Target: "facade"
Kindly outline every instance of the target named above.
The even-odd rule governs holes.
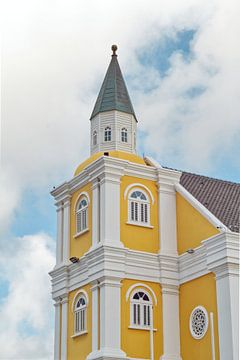
[[[50,274],[52,279],[52,294],[55,305],[55,360],[115,359],[208,360],[238,360],[238,260],[240,185],[233,183],[165,168],[150,157],[141,158],[136,153],[136,141],[137,121],[117,59],[116,46],[112,46],[112,58],[91,117],[90,158],[78,166],[72,179],[55,188],[51,193],[55,199],[57,210],[57,238],[56,265]]]

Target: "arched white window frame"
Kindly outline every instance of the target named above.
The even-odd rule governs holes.
[[[135,328],[139,329],[150,330],[152,324],[153,328],[153,305],[157,303],[156,297],[152,290],[148,286],[146,291],[146,286],[143,284],[135,284],[134,287],[130,287],[126,295],[126,300],[128,300],[130,295],[130,328]],[[138,293],[143,295],[138,298],[140,299],[134,299]],[[143,285],[143,287],[139,286]]]
[[[129,191],[128,200],[128,223],[144,226],[150,226],[150,203],[148,194],[141,188],[134,188]]]
[[[111,127],[107,126],[104,130],[104,141],[107,142],[111,141],[112,140],[112,136]]]
[[[121,129],[121,141],[125,143],[129,142],[128,141],[128,134],[127,127],[126,129],[125,127]]]
[[[80,193],[75,204],[76,224],[76,235],[74,236],[77,236],[88,231],[88,224],[89,210],[89,206],[90,200],[89,195],[85,192],[81,192],[83,193]],[[84,200],[86,201],[86,205],[81,207],[81,203],[83,199]]]
[[[73,300],[72,306],[72,310],[74,317],[74,335],[72,336],[76,336],[81,335],[87,333],[87,309],[89,302],[88,294],[83,290],[79,290],[76,294]],[[81,301],[81,299],[84,300],[85,304],[79,304]]]
[[[93,136],[92,140],[93,146],[96,146],[97,144],[97,132],[95,129],[93,132]]]

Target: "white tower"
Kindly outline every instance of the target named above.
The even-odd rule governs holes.
[[[125,83],[118,62],[116,52],[117,46],[113,44],[112,49],[113,52],[111,61],[106,74],[99,94],[90,119],[91,121],[91,145],[90,143],[91,155],[100,151],[118,150],[132,153],[136,153],[136,139],[137,121]]]

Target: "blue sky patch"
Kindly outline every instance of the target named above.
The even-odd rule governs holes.
[[[197,30],[193,29],[188,30],[183,30],[179,31],[172,36],[167,35],[162,39],[158,42],[156,42],[150,46],[146,47],[138,52],[138,58],[141,64],[148,67],[153,67],[158,70],[161,76],[166,76],[167,72],[170,67],[170,59],[172,55],[176,52],[180,52],[182,55],[185,61],[189,61],[192,57],[191,46],[191,41],[192,41]]]
[[[55,236],[56,222],[56,216],[54,202],[53,198],[47,193],[37,192],[29,190],[23,194],[21,204],[18,209],[14,218],[14,222],[11,229],[13,234],[17,236],[22,236],[44,231],[53,237]]]

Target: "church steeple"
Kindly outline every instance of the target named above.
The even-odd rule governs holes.
[[[112,45],[112,58],[110,63],[90,118],[91,122],[91,154],[101,151],[118,150],[135,153],[136,149],[136,128],[137,120],[127,89],[116,55],[117,45]]]
[[[131,114],[137,119],[130,99],[124,79],[118,62],[116,53],[117,49],[117,45],[112,45],[112,52],[113,50],[112,58],[110,63],[102,85],[90,119],[91,119],[99,113],[111,110],[116,110]]]

